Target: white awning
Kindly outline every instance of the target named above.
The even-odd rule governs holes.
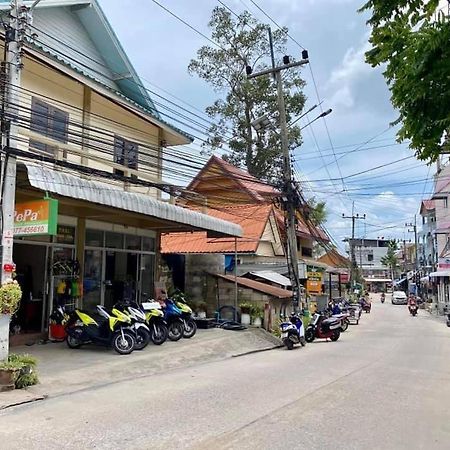
[[[242,237],[242,229],[239,225],[187,209],[157,200],[148,195],[124,191],[111,185],[97,181],[92,181],[70,173],[54,170],[44,166],[40,166],[27,162],[22,162],[26,167],[29,181],[32,186],[41,190],[54,193],[63,196],[141,214],[181,225],[185,225],[187,229],[210,231],[226,236]]]
[[[429,274],[429,277],[450,277],[450,271],[437,271]]]
[[[282,286],[289,287],[291,286],[291,282],[290,279],[276,272],[270,271],[253,271],[248,273],[252,274],[251,275],[273,282]]]
[[[362,278],[367,282],[390,282],[393,280],[386,278]]]

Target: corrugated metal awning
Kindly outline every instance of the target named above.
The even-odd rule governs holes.
[[[291,282],[290,279],[276,272],[270,271],[251,271],[253,272],[248,272],[252,275],[259,278],[265,279],[265,280],[273,282],[282,286],[291,286]]]
[[[186,225],[186,229],[211,231],[224,236],[233,236],[238,237],[242,236],[242,230],[239,225],[223,220],[157,200],[148,195],[124,191],[109,184],[82,178],[76,175],[61,171],[54,170],[44,166],[40,166],[27,162],[23,162],[27,170],[29,181],[32,186],[41,190],[54,193],[59,195],[136,213],[179,224]]]

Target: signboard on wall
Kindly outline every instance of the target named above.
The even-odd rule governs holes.
[[[313,271],[308,271],[307,274],[307,286],[306,286],[308,293],[320,293],[322,290],[322,274],[321,272]]]
[[[15,206],[14,219],[14,236],[47,235],[55,235],[57,231],[58,205],[58,200],[52,199],[44,199],[42,200],[32,201],[21,203],[17,203]]]

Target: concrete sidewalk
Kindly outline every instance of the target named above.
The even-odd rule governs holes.
[[[40,384],[27,390],[17,390],[4,394],[0,394],[0,409],[19,404],[72,393],[78,391],[103,386],[120,381],[134,379],[176,369],[219,360],[238,355],[275,348],[280,341],[263,330],[253,329],[242,331],[230,331],[215,328],[206,330],[199,330],[192,339],[182,339],[177,342],[168,341],[160,346],[150,344],[145,350],[134,352],[130,355],[119,355],[106,348],[90,345],[74,350],[67,347],[66,343],[49,343],[42,345],[15,347],[13,353],[29,353],[37,358]]]

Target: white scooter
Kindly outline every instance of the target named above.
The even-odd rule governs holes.
[[[299,344],[300,343],[302,347],[306,345],[305,334],[304,326],[302,321],[299,316],[295,314],[290,314],[289,321],[285,321],[280,324],[281,338],[284,344],[288,350],[292,350],[295,344]]]

